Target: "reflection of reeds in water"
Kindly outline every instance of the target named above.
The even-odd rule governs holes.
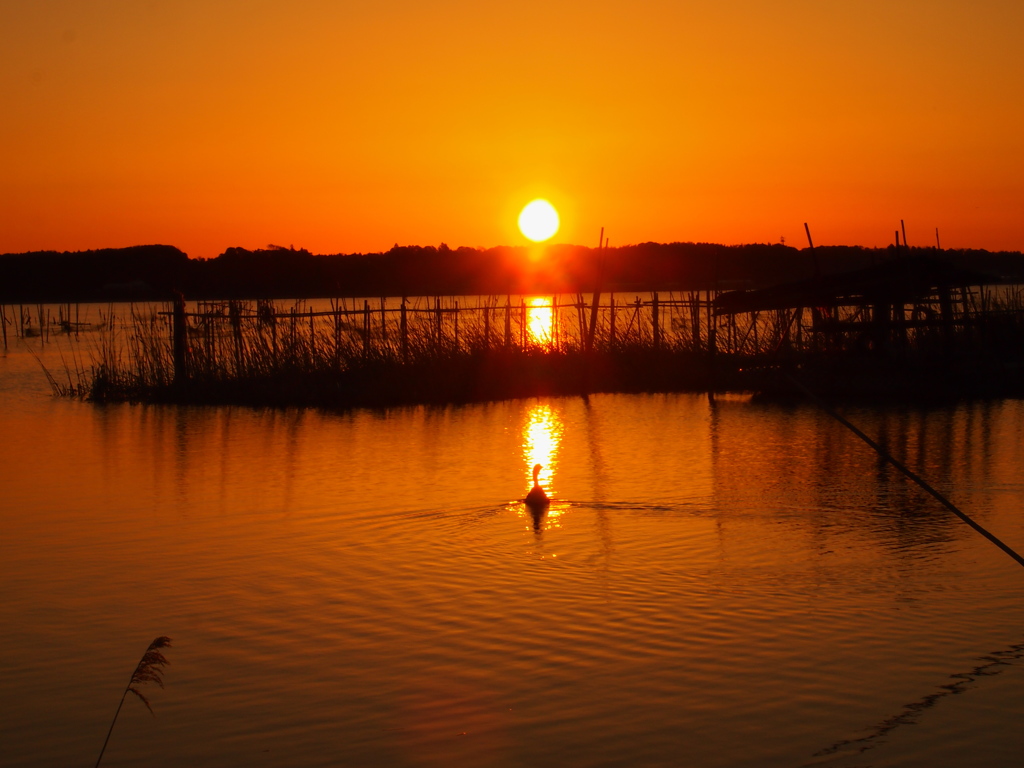
[[[131,692],[141,700],[152,715],[153,711],[148,698],[139,690],[139,686],[148,683],[154,683],[163,688],[162,674],[164,665],[170,664],[160,649],[170,647],[171,639],[165,636],[159,636],[150,644],[137,665],[121,698],[95,766],[99,766],[127,694]]]
[[[990,653],[977,659],[982,663],[967,671],[949,675],[950,679],[956,681],[939,686],[938,690],[904,706],[901,712],[884,720],[873,728],[864,736],[840,741],[815,753],[813,757],[826,757],[842,752],[863,753],[877,746],[889,732],[903,725],[914,725],[921,716],[947,696],[961,694],[980,678],[999,674],[1004,667],[1012,665],[1024,656],[1024,643],[1017,643],[1006,649]],[[808,762],[807,767],[815,764]]]

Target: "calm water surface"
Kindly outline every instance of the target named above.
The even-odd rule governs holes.
[[[154,636],[172,636],[165,690],[150,689],[155,719],[138,700],[126,701],[103,764],[163,766],[946,766],[1015,764],[1024,749],[1024,570],[892,471],[840,426],[816,409],[692,395],[601,396],[344,414],[236,409],[90,405],[53,399],[34,358],[16,348],[0,359],[0,680],[2,765],[93,765],[128,675]],[[847,407],[846,414],[1011,545],[1024,550],[1024,407],[1020,401],[995,401],[928,409]],[[539,521],[521,506],[535,462],[555,503]]]

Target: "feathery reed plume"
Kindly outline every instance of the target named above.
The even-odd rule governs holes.
[[[102,748],[96,763],[97,768],[101,761],[120,711],[128,692],[135,694],[145,705],[152,715],[154,714],[149,701],[137,687],[144,683],[152,682],[163,688],[162,674],[163,667],[170,663],[159,649],[171,646],[171,638],[164,636],[159,636],[150,644],[137,665],[121,698]]]

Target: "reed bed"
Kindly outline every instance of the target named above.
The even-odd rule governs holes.
[[[134,306],[116,316],[113,306],[100,316],[98,339],[89,355],[73,352],[61,377],[50,376],[56,392],[94,400],[342,407],[485,400],[536,395],[614,391],[735,389],[762,390],[773,387],[770,373],[783,367],[862,368],[868,359],[874,369],[916,366],[929,377],[967,356],[976,371],[1013,368],[1024,345],[1024,292],[1018,287],[958,292],[909,305],[820,307],[716,314],[713,294],[696,292],[625,300],[620,296],[524,297],[432,297],[281,304],[271,301],[236,301]]]
[[[587,349],[593,303],[582,298],[555,297],[457,297],[396,300],[335,300],[320,308],[301,301],[284,307],[273,301],[197,302],[186,307],[132,308],[123,316],[103,315],[99,337],[85,361],[81,354],[71,360],[58,392],[97,401],[149,401],[341,406],[476,400],[609,389],[703,387],[706,368],[696,365],[707,343],[706,329],[674,317],[700,301],[660,303],[660,319],[652,318],[650,301],[607,301],[598,307],[593,338]],[[679,366],[683,358],[694,364]]]

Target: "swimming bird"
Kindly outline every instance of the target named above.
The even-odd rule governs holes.
[[[526,505],[532,508],[539,509],[549,506],[550,501],[544,490],[540,485],[538,479],[542,465],[538,464],[533,467],[533,477],[534,485],[525,498]]]

